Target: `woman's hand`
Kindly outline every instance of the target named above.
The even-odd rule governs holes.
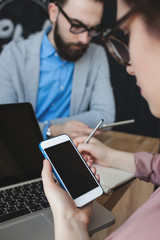
[[[77,208],[74,202],[67,192],[60,187],[60,186],[55,183],[52,173],[52,169],[50,164],[48,160],[44,160],[43,168],[42,173],[42,178],[44,189],[46,195],[52,210],[54,219],[55,229],[55,239],[90,239],[88,233],[88,226],[90,218],[92,211],[92,203],[88,204],[82,208]],[[93,169],[93,170],[95,174],[95,169]],[[63,232],[62,229],[62,225],[63,227]]]
[[[109,161],[106,160],[108,159],[107,157],[110,153],[112,150],[112,149],[106,146],[101,142],[98,140],[94,138],[91,138],[87,144],[84,144],[84,140],[85,141],[87,137],[85,136],[81,137],[79,137],[74,139],[74,142],[78,149],[85,159],[92,162],[97,163],[103,166],[109,167]]]
[[[98,140],[94,138],[91,138],[87,144],[84,144],[84,140],[85,141],[87,137],[86,136],[80,137],[74,139],[74,142],[80,152],[84,157],[86,159],[92,163],[96,163],[106,167],[112,167],[126,171],[130,172],[135,173],[135,166],[134,159],[134,155],[135,154],[126,152],[113,149],[105,145],[101,142]]]

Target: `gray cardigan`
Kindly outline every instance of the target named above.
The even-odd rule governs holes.
[[[104,49],[101,46],[91,43],[88,50],[81,59],[76,62],[73,77],[73,85],[71,97],[71,101],[70,116],[66,118],[61,118],[50,120],[51,124],[59,124],[69,120],[78,120],[84,122],[93,128],[98,123],[101,118],[103,118],[105,123],[110,123],[114,121],[115,115],[115,108],[113,92],[110,82],[110,77],[108,63]],[[17,40],[10,43],[5,47],[0,56],[0,103],[9,103],[30,102],[35,110],[36,106],[39,79],[40,59],[40,51],[43,32],[40,32],[30,36],[27,40]],[[44,123],[40,123],[41,129],[43,129]]]

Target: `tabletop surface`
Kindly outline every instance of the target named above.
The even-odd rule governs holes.
[[[102,142],[110,147],[115,148],[115,149],[130,152],[135,152],[144,151],[152,153],[157,153],[159,149],[159,142],[160,142],[159,138],[155,138],[151,137],[138,135],[127,133],[120,132],[116,131],[105,131],[107,132],[103,133],[102,134],[99,138]]]
[[[120,132],[116,131],[107,131],[97,138],[100,140],[106,145],[115,149],[130,152],[136,152],[143,151],[153,153],[158,153],[159,149],[159,142],[160,142],[158,138],[149,137],[127,133]],[[128,182],[114,192],[110,195],[104,194],[96,200],[98,201],[98,202],[107,208],[107,209],[112,210],[131,185],[134,180],[129,182]]]

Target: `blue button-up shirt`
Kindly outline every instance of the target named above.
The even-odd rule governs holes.
[[[43,37],[42,41],[40,57],[40,69],[39,84],[37,100],[36,111],[36,115],[39,122],[44,122],[48,121],[52,119],[60,118],[69,116],[70,112],[70,106],[72,86],[74,66],[75,64],[72,62],[68,62],[61,59],[56,51],[48,39],[47,34],[47,30]]]

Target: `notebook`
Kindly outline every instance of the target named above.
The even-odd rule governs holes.
[[[43,139],[34,111],[30,103],[19,103],[15,104],[6,104],[0,105],[0,240],[10,240],[8,239],[17,240],[28,240],[32,239],[37,240],[54,240],[54,225],[50,208],[47,200],[44,194],[41,178],[41,173],[43,157],[39,149],[38,145]],[[95,232],[100,230],[113,224],[115,219],[112,213],[96,202],[95,201],[93,208],[93,214],[89,226],[89,234],[91,235]]]
[[[97,172],[100,176],[100,182],[103,189],[106,194],[110,194],[114,191],[119,187],[125,183],[126,183],[135,178],[135,175],[132,173],[118,169],[106,167],[101,166],[98,164],[94,164],[94,165],[96,168]]]

